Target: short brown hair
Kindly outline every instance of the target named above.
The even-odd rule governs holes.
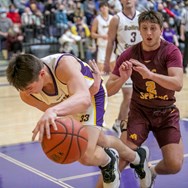
[[[38,80],[38,78],[40,71],[44,66],[43,62],[38,58],[30,54],[21,54],[16,56],[11,59],[7,68],[6,73],[7,79],[10,84],[14,86],[17,90],[21,90],[25,89],[28,85],[29,84],[33,82]]]
[[[107,6],[108,8],[108,2],[104,0],[105,1],[101,1],[99,4],[99,8],[104,7],[102,6]]]
[[[161,29],[163,26],[163,17],[161,13],[159,12],[154,11],[150,10],[146,10],[148,11],[143,11],[139,16],[138,20],[139,26],[140,26],[142,22],[149,21],[149,22],[158,24],[160,27]]]

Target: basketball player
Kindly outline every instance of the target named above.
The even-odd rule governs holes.
[[[108,2],[102,1],[99,5],[100,14],[94,19],[91,29],[91,35],[93,39],[96,39],[97,47],[97,64],[101,73],[104,74],[103,69],[104,67],[105,55],[107,44],[109,23],[113,16],[109,14]],[[110,59],[110,68],[111,72],[113,70],[116,58],[116,54],[112,53]]]
[[[134,85],[127,126],[127,131],[122,133],[121,137],[125,144],[135,150],[142,145],[147,138],[150,130],[152,131],[157,141],[162,153],[163,159],[155,166],[151,166],[150,171],[143,180],[141,178],[141,188],[151,187],[151,176],[153,181],[157,174],[174,174],[180,171],[183,163],[183,148],[179,123],[179,111],[175,105],[175,91],[181,91],[183,84],[182,56],[180,50],[173,44],[161,39],[163,28],[163,17],[159,12],[151,11],[145,11],[140,14],[138,19],[140,32],[143,39],[141,42],[129,48],[121,54],[117,61],[115,68],[106,83],[108,94],[110,96],[116,94],[127,79],[131,76]],[[131,167],[134,168],[139,176],[139,171],[131,163]],[[150,184],[144,183],[148,186],[143,186],[143,181],[147,182]],[[123,165],[120,170],[124,169],[126,164]]]
[[[141,147],[139,151],[135,152],[129,148],[119,139],[114,136],[105,135],[102,129],[107,96],[106,91],[100,76],[99,71],[95,62],[91,62],[93,69],[86,63],[71,54],[66,53],[62,54],[58,54],[50,55],[41,59],[29,54],[21,54],[13,58],[9,63],[7,70],[7,78],[10,84],[14,86],[19,91],[21,99],[26,103],[44,112],[33,131],[33,135],[32,140],[34,140],[39,133],[39,141],[42,141],[44,132],[50,140],[50,125],[52,125],[55,130],[58,130],[54,120],[59,116],[75,115],[73,116],[85,125],[88,133],[88,146],[84,155],[80,160],[81,163],[85,165],[99,166],[103,176],[103,186],[106,188],[118,188],[120,184],[120,176],[118,168],[118,153],[125,160],[139,166],[143,174],[148,169],[145,164],[147,163],[146,158],[148,154],[148,148]]]
[[[106,52],[105,64],[104,69],[105,72],[109,72],[110,57],[112,53],[114,45],[116,46],[115,52],[117,56],[117,57],[125,50],[130,46],[135,44],[141,41],[141,38],[140,33],[138,29],[138,17],[139,13],[136,9],[136,4],[137,0],[121,0],[121,1],[123,8],[122,12],[120,12],[113,16],[109,26],[108,41]],[[132,83],[131,79],[128,79],[125,84],[122,85],[123,100],[121,104],[118,117],[113,126],[113,128],[118,134],[119,137],[121,132],[120,128],[120,124],[122,124],[126,121],[128,116],[129,106],[132,90]]]

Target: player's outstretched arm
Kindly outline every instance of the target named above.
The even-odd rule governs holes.
[[[44,112],[45,112],[39,120],[36,125],[32,132],[33,133],[32,138],[33,142],[34,141],[38,133],[39,135],[39,141],[41,142],[43,138],[44,133],[46,133],[48,139],[50,139],[50,125],[52,125],[55,131],[56,129],[57,131],[57,127],[55,121],[57,115],[51,111],[48,112],[47,110],[51,107],[52,107],[52,105],[50,106],[39,100],[35,98],[31,95],[28,95],[24,92],[20,91],[20,96],[22,100],[22,101],[31,106],[35,107]]]
[[[89,89],[91,96],[94,96],[97,92],[98,94],[99,88],[100,90],[101,78],[100,71],[95,61],[96,60],[89,60],[89,64],[92,69],[92,70],[94,81],[93,85],[92,85]]]

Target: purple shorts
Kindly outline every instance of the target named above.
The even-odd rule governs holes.
[[[153,109],[155,108],[148,108],[140,105],[134,102],[131,102],[129,115],[127,127],[127,139],[132,142],[138,146],[140,146],[147,138],[150,131],[152,131],[158,143],[160,148],[168,144],[175,143],[179,143],[181,137],[179,121],[179,111],[177,107],[176,106],[172,106],[161,108]]]

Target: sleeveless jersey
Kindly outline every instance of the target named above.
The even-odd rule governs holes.
[[[91,67],[86,63],[82,61],[74,56],[70,54],[58,54],[50,55],[41,59],[48,68],[49,71],[52,77],[55,89],[55,93],[52,95],[50,95],[42,91],[41,92],[36,94],[32,94],[32,96],[41,101],[49,105],[52,104],[56,104],[62,102],[68,98],[69,96],[68,89],[67,85],[61,82],[56,76],[55,71],[61,58],[64,56],[72,56],[77,59],[81,66],[81,72],[83,75],[89,88],[91,87],[94,82],[94,80]],[[107,94],[102,80],[101,82],[100,89],[96,95],[92,97],[92,104],[85,113],[78,114],[74,116],[74,117],[85,125],[95,125],[102,126],[103,124],[103,117],[106,107],[107,103],[106,98],[107,100]]]
[[[133,45],[141,41],[142,39],[139,30],[138,21],[138,17],[139,13],[140,12],[136,11],[135,15],[132,20],[129,18],[122,12],[117,13],[117,15],[119,18],[119,22],[117,32],[116,42],[116,46],[115,53],[119,56],[124,50]]]
[[[113,16],[111,15],[109,15],[107,20],[106,20],[100,15],[99,14],[96,18],[98,21],[98,28],[97,33],[101,35],[104,35],[108,33],[109,25],[110,22]],[[98,46],[102,46],[106,47],[107,45],[107,43],[108,41],[101,38],[97,38],[97,44]]]

